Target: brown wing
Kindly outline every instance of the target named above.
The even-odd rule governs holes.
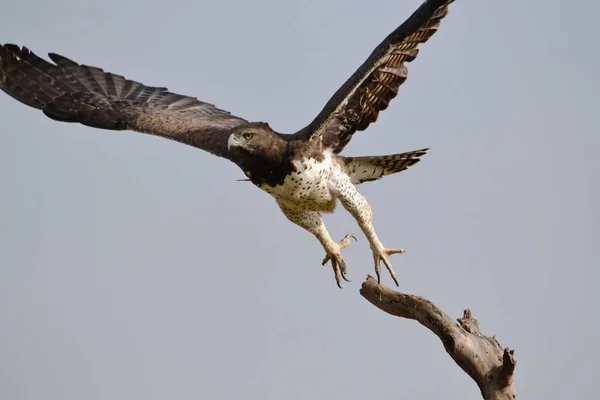
[[[418,45],[427,41],[437,30],[440,22],[448,13],[448,6],[455,0],[427,0],[401,25],[395,30],[379,45],[359,68],[332,97],[314,120],[307,126],[294,134],[295,139],[307,140],[316,135],[321,135],[324,145],[331,148],[338,154],[348,144],[354,132],[364,130],[377,119],[379,112],[386,109],[393,98],[397,95],[399,87],[407,78],[407,70],[405,63],[413,61],[418,53]]]
[[[248,122],[195,98],[169,92],[167,88],[147,86],[92,66],[80,65],[60,55],[50,53],[49,57],[55,64],[45,61],[24,47],[7,44],[0,46],[0,89],[19,101],[42,111],[52,119],[65,122],[78,122],[91,127],[113,130],[131,130],[156,135],[181,142],[207,151],[218,156],[227,157],[227,141],[230,128]]]

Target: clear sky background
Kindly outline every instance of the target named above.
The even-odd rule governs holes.
[[[330,269],[320,266],[324,250],[311,235],[288,222],[268,195],[238,179],[244,177],[236,165],[185,145],[131,132],[111,132],[55,122],[1,93],[0,102],[0,398],[9,400],[202,399],[250,398],[254,399],[479,398],[478,388],[447,356],[438,338],[417,323],[392,317],[373,307],[357,293],[362,281],[372,270],[370,249],[364,236],[344,252],[352,281],[339,291]],[[392,257],[403,291],[426,296],[457,318],[470,307],[485,333],[497,335],[502,345],[515,348],[518,361],[515,385],[520,397],[533,399],[598,398],[599,256],[600,159],[598,21],[600,5],[592,1],[492,1],[456,0],[438,32],[409,66],[409,77],[398,96],[368,131],[357,134],[344,153],[350,155],[389,154],[432,146],[432,152],[411,170],[359,187],[374,207],[376,228],[385,246],[407,248],[407,254]],[[41,56],[50,51],[143,82],[200,98],[250,120],[268,121],[275,130],[292,133],[310,122],[334,92],[387,34],[416,10],[421,0],[325,1],[154,1],[5,0],[0,17],[0,42],[26,45]],[[325,221],[335,239],[360,229],[341,207]]]

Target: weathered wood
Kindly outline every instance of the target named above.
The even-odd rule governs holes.
[[[378,283],[375,278],[368,276],[360,290],[360,294],[378,308],[392,315],[417,321],[439,337],[448,353],[454,360],[478,385],[485,400],[516,400],[516,393],[513,388],[513,376],[516,363],[513,350],[501,347],[495,336],[489,337],[482,334],[480,330],[478,321],[472,317],[470,310],[465,310],[463,317],[455,321],[442,310],[430,301],[420,296],[400,293]]]

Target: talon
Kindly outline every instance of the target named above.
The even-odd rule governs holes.
[[[356,241],[357,241],[356,237],[352,234],[347,234],[343,239],[338,242],[338,243],[342,249],[348,247],[350,244],[351,243],[350,238],[352,238]]]
[[[405,252],[405,250],[401,248],[390,249],[382,248],[377,248],[373,253],[375,264],[375,271],[377,276],[378,284],[380,283],[380,263],[382,260],[384,264],[390,275],[397,287],[399,287],[399,283],[395,273],[391,265],[389,256],[395,254],[401,254]]]
[[[351,282],[351,280],[347,279],[346,275],[346,271],[343,271],[342,274],[342,278],[347,282]]]
[[[342,289],[341,282],[341,278],[342,274],[341,274],[339,266],[335,259],[332,259],[332,268],[333,268],[337,286],[341,289]]]
[[[379,264],[379,260],[377,259],[376,258],[375,265],[375,271],[377,279],[378,284],[380,284],[381,272]]]
[[[337,243],[333,243],[325,248],[327,253],[325,257],[322,262],[323,267],[327,262],[331,261],[332,268],[334,272],[335,277],[338,287],[342,288],[341,283],[342,279],[347,282],[352,282],[346,277],[347,269],[346,264],[343,259],[341,255],[341,250],[349,246],[350,242],[349,237],[356,239],[353,234],[348,234],[341,240]]]

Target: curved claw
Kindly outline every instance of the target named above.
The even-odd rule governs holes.
[[[356,241],[357,241],[356,237],[352,234],[347,234],[343,239],[338,242],[338,246],[339,245],[341,249],[343,249],[349,246],[351,242],[350,242],[349,238],[352,237]],[[328,253],[323,260],[322,263],[323,267],[331,258]]]
[[[397,278],[394,276],[392,276],[392,278],[395,283],[398,288],[399,286],[399,284]]]
[[[347,234],[344,238],[346,239],[351,237],[352,238],[357,242],[358,242],[357,237],[356,239],[355,235],[351,234]]]
[[[332,267],[332,268],[334,272],[336,283],[339,288],[342,289],[340,276],[344,276],[343,275],[340,270],[339,265],[335,259],[331,259]]]
[[[341,283],[342,279],[348,282],[351,282],[346,278],[346,274],[347,268],[345,262],[341,256],[339,251],[331,256],[327,256],[323,262],[323,266],[330,259],[332,268],[334,272],[336,283],[339,288],[342,288]]]
[[[380,263],[382,260],[390,275],[397,287],[399,287],[399,283],[390,261],[389,256],[393,254],[400,254],[405,252],[405,250],[400,248],[392,249],[387,249],[383,248],[376,252],[374,251],[375,270],[377,277],[378,284],[380,284]]]
[[[341,274],[342,278],[347,282],[351,282],[351,280],[347,279],[346,274],[346,273],[344,270]]]

